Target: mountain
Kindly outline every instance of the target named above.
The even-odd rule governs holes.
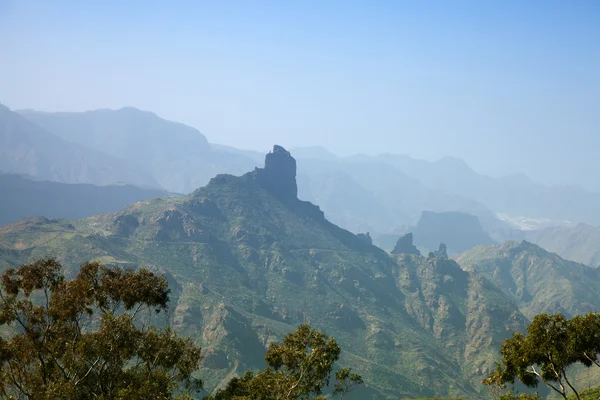
[[[2,207],[0,207],[0,226],[13,222],[26,217],[41,216],[52,218],[82,218],[105,212],[117,211],[129,204],[140,201],[170,195],[163,190],[125,185],[96,186],[89,184],[67,184],[44,181],[38,181],[14,174],[0,174],[0,193],[2,193]]]
[[[160,118],[156,114],[131,107],[116,110],[102,109],[84,112],[68,112],[50,113],[28,110],[17,111],[22,115],[34,123],[62,138],[131,162],[142,168],[154,177],[160,185],[170,191],[180,193],[188,193],[198,187],[204,185],[215,175],[219,173],[240,174],[256,166],[255,161],[240,152],[231,152],[221,148],[212,146],[198,130],[189,126]]]
[[[417,180],[405,174],[398,169],[383,162],[337,160],[329,160],[314,158],[301,159],[298,181],[300,197],[320,205],[332,221],[354,232],[368,231],[379,234],[397,233],[403,227],[415,224],[423,211],[443,212],[448,211],[460,211],[478,216],[481,222],[487,230],[509,229],[508,225],[497,219],[491,211],[481,204],[467,198],[430,189]]]
[[[554,252],[567,259],[579,262],[595,267],[600,266],[600,227],[593,226],[585,224],[579,224],[574,227],[554,227],[537,230],[523,232],[522,236],[529,241],[533,242],[550,251]]]
[[[600,224],[600,209],[596,206],[600,201],[600,194],[588,191],[578,186],[568,186],[564,185],[548,186],[534,182],[522,173],[496,178],[476,173],[462,160],[450,157],[444,158],[434,162],[413,159],[407,156],[387,154],[369,158],[374,162],[385,162],[401,170],[410,176],[419,180],[427,187],[472,199],[486,206],[496,213],[503,213],[511,215],[553,219],[596,224]]]
[[[400,214],[392,214],[372,192],[364,188],[349,175],[342,172],[333,171],[321,172],[316,169],[308,173],[298,175],[298,189],[300,197],[320,205],[331,221],[353,232],[377,232],[393,230],[407,218]]]
[[[99,151],[60,138],[35,124],[4,106],[0,104],[0,171],[10,172],[32,176],[39,179],[70,183],[92,183],[102,185],[124,182],[134,182],[141,185],[159,186],[155,179],[148,173],[126,161]]]
[[[489,245],[495,243],[493,239],[483,230],[478,218],[469,214],[457,212],[449,212],[437,213],[428,211],[424,211],[416,226],[411,229],[414,235],[414,241],[416,245],[429,251],[437,249],[440,243],[445,243],[450,254],[456,254],[464,252],[478,245]]]
[[[509,218],[531,218],[600,224],[600,211],[596,205],[600,200],[600,193],[590,192],[578,186],[567,186],[563,185],[549,186],[534,182],[522,173],[501,177],[492,177],[477,173],[462,160],[449,156],[433,162],[416,159],[408,156],[387,153],[375,156],[361,154],[347,157],[335,157],[322,148],[309,149],[302,152],[299,158],[314,159],[342,165],[346,164],[361,165],[385,164],[420,182],[425,187],[449,197],[454,196],[480,204],[497,214],[504,214]],[[369,177],[377,183],[378,176],[374,174]],[[487,222],[479,214],[482,223],[486,228]],[[446,210],[469,212],[465,209]]]
[[[256,169],[241,176],[217,175],[205,186],[186,196],[154,199],[133,204],[120,211],[72,221],[44,219],[29,219],[0,228],[0,269],[44,256],[57,256],[70,274],[83,260],[96,259],[104,262],[166,271],[174,289],[170,314],[172,327],[193,338],[203,347],[204,361],[200,374],[208,390],[212,390],[246,369],[263,367],[266,346],[306,321],[336,338],[343,349],[341,362],[363,376],[366,383],[364,391],[355,393],[356,399],[449,396],[481,397],[481,377],[491,369],[500,342],[515,331],[524,329],[526,320],[512,300],[479,274],[464,271],[451,259],[412,255],[391,255],[372,245],[366,235],[356,235],[329,222],[319,207],[297,198],[296,161],[285,149],[277,146],[265,158],[265,167]]]
[[[575,315],[600,310],[600,270],[572,261],[568,261],[533,244],[526,241],[520,242],[507,242],[501,245],[477,247],[457,257],[456,261],[466,270],[475,271],[492,280],[502,291],[511,296],[517,301],[522,312],[529,318],[541,313],[554,313],[559,312],[569,317]]]

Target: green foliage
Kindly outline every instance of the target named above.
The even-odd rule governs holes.
[[[188,339],[180,338],[169,329],[161,330],[151,326],[142,326],[136,317],[145,310],[159,312],[166,309],[170,297],[166,279],[143,269],[136,271],[130,269],[110,268],[96,262],[83,264],[75,280],[66,280],[57,261],[49,259],[23,265],[17,269],[9,269],[2,275],[0,297],[0,326],[16,326],[18,333],[0,340],[0,392],[4,398],[27,399],[168,399],[182,385],[189,392],[198,390],[202,383],[191,376],[200,363],[200,350]]]
[[[532,394],[526,393],[514,394],[510,391],[506,393],[501,395],[497,400],[541,400],[541,399],[537,393]]]
[[[600,354],[600,314],[590,313],[584,316],[576,316],[570,321],[561,314],[550,315],[542,314],[535,317],[527,329],[527,336],[516,332],[512,338],[505,340],[502,344],[500,352],[502,356],[502,360],[494,371],[484,380],[484,384],[502,387],[508,383],[512,384],[517,380],[529,387],[536,387],[542,382],[566,399],[569,391],[573,392],[575,398],[580,399],[580,395],[569,379],[567,372],[569,367],[577,363],[582,363],[586,368],[594,365],[600,366],[598,358]]]
[[[209,400],[253,399],[275,400],[308,399],[312,395],[318,396],[323,393],[323,389],[329,385],[331,372],[334,364],[339,358],[341,350],[334,338],[329,337],[305,324],[299,327],[296,332],[286,336],[281,344],[271,344],[265,357],[268,367],[263,371],[256,373],[249,371],[241,378],[234,378],[230,381],[225,389],[219,390],[214,398],[209,396]],[[359,375],[352,373],[348,367],[335,372],[336,381],[333,393],[343,398],[355,385],[362,384],[362,379]]]

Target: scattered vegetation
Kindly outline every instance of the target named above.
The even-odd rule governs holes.
[[[168,328],[161,330],[149,324],[142,323],[144,312],[165,312],[169,299],[169,291],[166,279],[142,268],[136,271],[93,262],[83,265],[75,279],[67,281],[61,271],[61,265],[53,259],[42,259],[15,269],[8,269],[2,276],[0,296],[0,325],[15,329],[9,337],[0,339],[0,393],[6,399],[170,399],[189,399],[202,388],[202,382],[192,375],[200,367],[200,349],[189,339],[179,337]],[[248,371],[240,378],[234,378],[210,400],[247,399],[306,399],[310,396],[320,396],[329,386],[331,372],[342,351],[336,340],[303,324],[294,333],[288,334],[281,344],[271,343],[266,355],[267,369],[259,372]],[[331,391],[341,399],[357,385],[362,384],[362,378],[346,367],[335,372],[335,383]],[[183,395],[173,395],[183,390]]]
[[[165,310],[169,299],[169,291],[166,279],[143,269],[137,270],[110,268],[96,262],[84,264],[74,280],[66,280],[57,261],[50,259],[23,265],[17,269],[8,269],[1,278],[0,326],[14,326],[17,332],[7,338],[0,339],[0,392],[4,399],[171,399],[175,391],[183,388],[187,394],[199,391],[202,382],[192,376],[201,362],[200,349],[191,340],[178,337],[173,331],[142,324],[139,317],[146,311],[160,312]]]
[[[249,371],[241,378],[234,378],[230,381],[225,389],[219,390],[215,396],[206,399],[213,400],[248,399],[277,400],[307,399],[314,395],[324,399],[321,395],[330,382],[330,376],[334,363],[338,360],[341,350],[334,338],[328,337],[322,333],[312,329],[307,325],[301,325],[295,333],[288,334],[281,344],[272,344],[267,353],[265,359],[268,365],[265,370],[257,373]],[[362,383],[362,378],[347,368],[342,368],[335,373],[336,380],[333,391],[333,396],[338,395],[341,400],[354,386]]]

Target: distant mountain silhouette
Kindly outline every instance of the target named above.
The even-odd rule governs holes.
[[[187,193],[205,184],[215,175],[221,173],[239,174],[258,165],[255,161],[240,152],[231,152],[218,147],[213,147],[199,131],[189,126],[160,118],[156,114],[131,107],[126,107],[118,110],[102,109],[84,112],[70,112],[50,113],[28,110],[17,111],[22,115],[36,124],[64,139],[89,147],[134,163],[152,175],[160,185],[170,191],[181,193]],[[128,183],[138,183],[133,180]]]
[[[586,190],[579,186],[567,186],[563,185],[549,186],[534,182],[523,174],[514,174],[499,178],[495,178],[476,173],[462,160],[450,157],[444,158],[435,162],[427,162],[404,156],[387,154],[371,158],[373,162],[379,161],[392,165],[420,181],[427,187],[472,199],[486,206],[494,212],[571,221],[576,223],[583,222],[594,224],[600,224],[600,193],[594,193]]]
[[[0,105],[0,171],[11,172],[28,175],[40,179],[70,183],[91,183],[103,185],[121,182],[133,182],[140,185],[158,186],[157,181],[148,173],[141,168],[128,161],[64,139],[48,131],[4,106]]]
[[[481,204],[471,199],[429,188],[416,179],[409,176],[400,170],[386,163],[369,160],[365,162],[348,159],[327,160],[310,158],[305,160],[300,158],[298,182],[299,186],[299,196],[320,205],[329,219],[354,232],[370,231],[375,237],[381,234],[391,233],[404,226],[416,224],[423,211],[432,211],[436,212],[457,211],[476,215],[487,232],[502,229],[511,229],[508,225],[497,219],[492,211]]]
[[[600,267],[600,227],[583,224],[578,224],[577,226],[571,227],[552,227],[538,230],[522,232],[521,237],[559,255],[563,258],[579,262],[595,267]]]
[[[410,229],[413,231],[415,244],[428,250],[432,251],[439,248],[440,243],[444,243],[451,254],[461,253],[474,247],[480,245],[489,245],[495,243],[493,239],[484,231],[477,217],[469,214],[457,212],[449,212],[437,213],[428,211],[424,211],[416,226]]]
[[[0,174],[0,190],[2,200],[0,210],[0,226],[17,221],[25,217],[40,216],[51,218],[66,218],[70,219],[88,217],[100,213],[116,211],[132,203],[157,197],[170,195],[161,189],[136,187],[131,185],[120,185],[98,186],[87,184],[70,184],[33,180],[26,177],[13,174]]]

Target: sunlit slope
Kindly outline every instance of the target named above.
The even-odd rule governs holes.
[[[501,245],[491,246],[479,246],[457,257],[457,261],[464,269],[476,271],[490,279],[515,300],[524,314],[531,318],[541,312],[551,313],[560,312],[567,316],[600,310],[600,271],[582,264],[565,260],[553,253],[549,252],[534,244],[525,241],[521,242],[507,242]]]

